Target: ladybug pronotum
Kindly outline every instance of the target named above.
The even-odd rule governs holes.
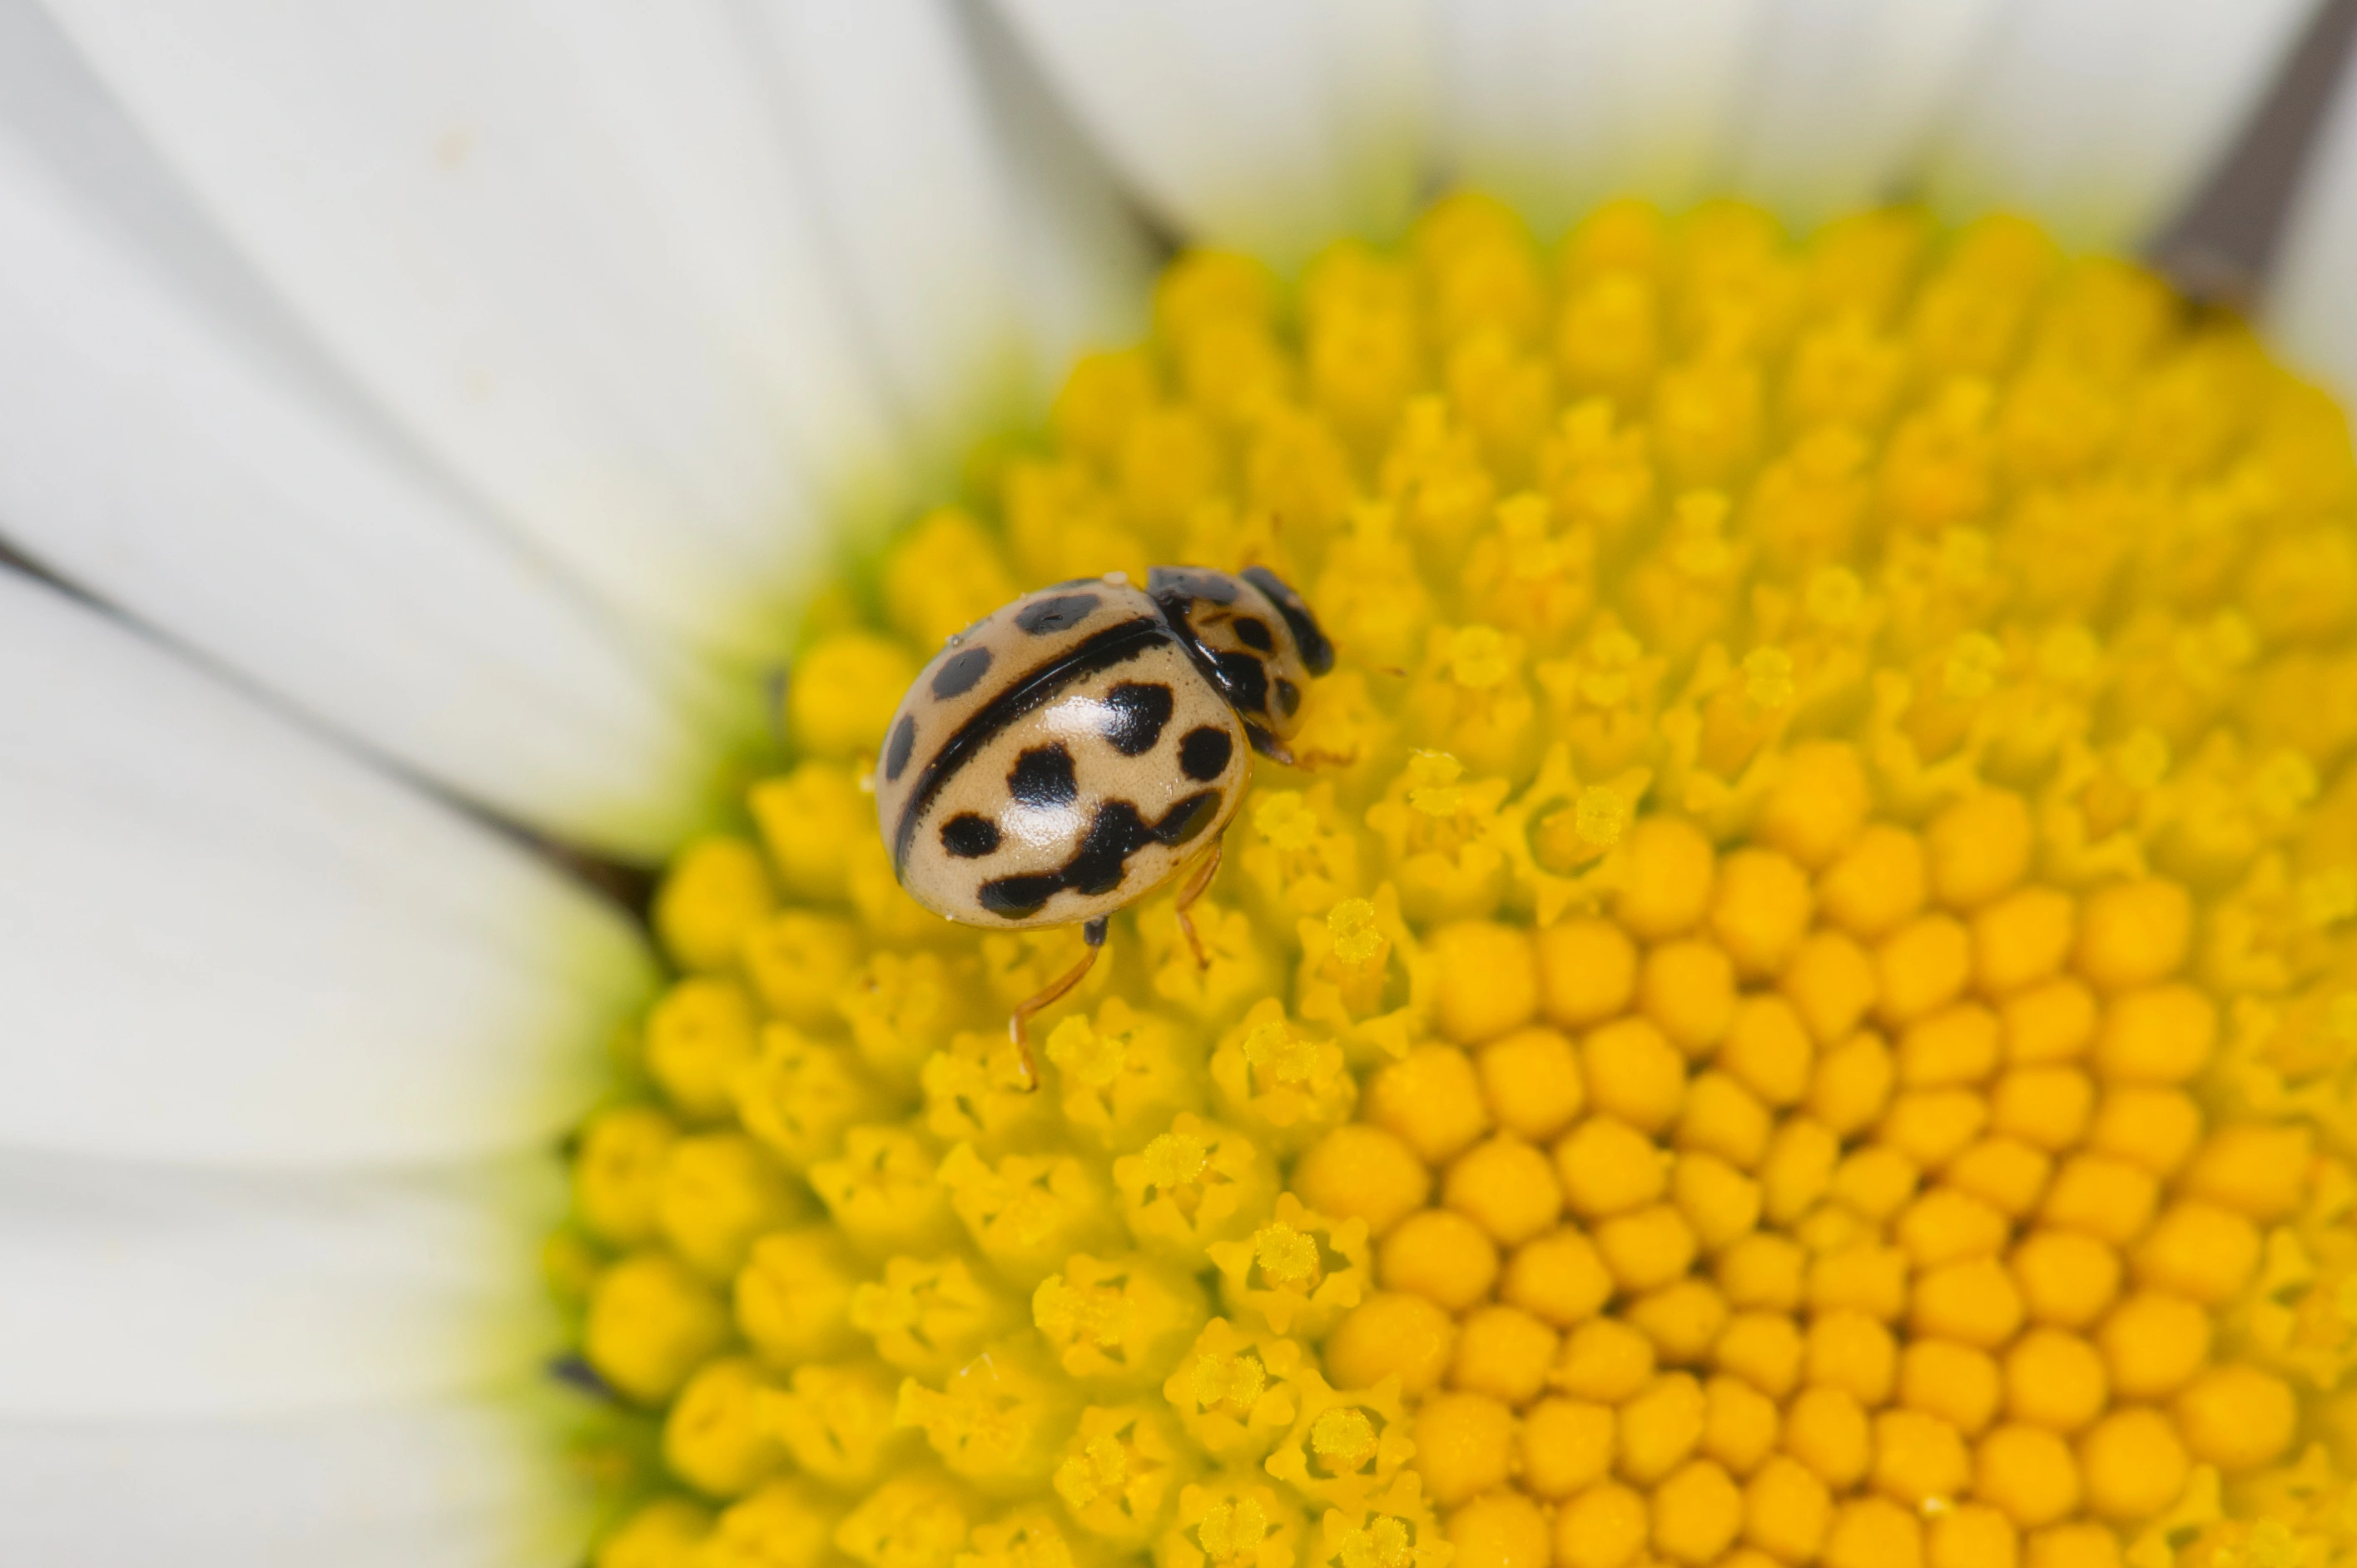
[[[1141,592],[1122,574],[1068,581],[1023,596],[952,637],[919,675],[894,714],[875,777],[879,823],[901,886],[924,907],[953,921],[1008,930],[1082,923],[1088,950],[1079,964],[1017,1007],[1009,1024],[1028,1083],[1038,1081],[1025,1038],[1025,1021],[1080,983],[1105,940],[1108,918],[1192,865],[1178,895],[1178,919],[1200,961],[1202,952],[1186,912],[1217,870],[1222,836],[1242,802],[1251,748],[1289,766],[1307,681],[1331,669],[1334,650],[1302,598],[1265,567],[1233,573],[1161,565]]]

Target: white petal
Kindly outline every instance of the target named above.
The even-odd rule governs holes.
[[[714,646],[764,650],[785,636],[783,607],[819,548],[819,511],[887,485],[896,441],[840,309],[741,28],[717,0],[653,6],[578,0],[324,0],[294,7],[258,0],[159,9],[128,0],[56,0],[56,9],[105,80],[234,241],[361,384],[525,540],[630,613]]]
[[[0,991],[9,1012],[0,1040],[0,1146],[235,1165],[382,1165],[516,1148],[550,1137],[597,1091],[606,1034],[652,984],[652,960],[619,915],[514,847],[51,590],[0,576]]]
[[[565,1473],[561,1430],[518,1400],[453,1402],[272,1420],[106,1424],[0,1423],[0,1560],[29,1568],[126,1568],[145,1563],[187,1568],[570,1568],[580,1562],[588,1527],[578,1478]]]
[[[2346,407],[2357,408],[2357,70],[2344,65],[2332,109],[2315,144],[2269,279],[2266,316],[2282,352],[2330,384]]]
[[[1009,181],[970,52],[947,0],[870,0],[850,6],[822,0],[766,0],[759,5],[780,78],[780,109],[808,165],[847,285],[892,389],[937,457],[948,456],[959,437],[1018,403],[1031,382],[1017,281]]]
[[[696,697],[654,676],[617,629],[381,440],[284,348],[155,252],[174,242],[86,204],[85,194],[114,186],[140,151],[121,125],[60,104],[12,124],[0,106],[0,513],[11,541],[57,572],[146,619],[334,728],[479,801],[565,837],[656,857],[696,822],[726,736],[717,723],[694,724]],[[15,6],[0,11],[0,72],[54,84],[78,63]],[[152,214],[170,188],[158,177],[147,182]]]
[[[113,1420],[282,1413],[446,1394],[506,1381],[538,1365],[561,1339],[535,1264],[541,1241],[564,1210],[555,1161],[535,1154],[495,1165],[398,1174],[199,1172],[0,1151],[0,1421]]]
[[[1889,196],[1942,114],[2008,0],[1770,0],[1727,144],[1731,185],[1803,229]]]
[[[1988,51],[1965,81],[1957,115],[1930,147],[1928,192],[1936,205],[1954,217],[2000,209],[2025,212],[2075,246],[2135,246],[2165,223],[2223,153],[2268,85],[2319,0],[2037,0],[2012,7],[1996,28]]]
[[[1100,157],[1048,89],[1035,64],[996,14],[976,8],[964,12],[983,87],[1007,145],[1006,172],[1024,309],[1034,350],[1035,397],[1043,404],[1061,382],[1072,359],[1088,350],[1134,341],[1144,330],[1154,259],[1150,239]]]
[[[952,0],[883,0],[851,7],[811,0],[763,0],[761,10],[777,56],[785,113],[819,198],[834,255],[899,404],[939,459],[953,464],[978,430],[1035,413],[1080,348],[1134,336],[1152,268],[1143,223],[1123,206],[1107,169],[1067,121],[996,16]]]
[[[1445,134],[1455,179],[1496,192],[1521,208],[1543,233],[1558,230],[1606,197],[1633,194],[1677,206],[1704,195],[1719,166],[1746,68],[1753,57],[1767,0],[1466,0],[1442,7]]]
[[[1110,5],[1089,0],[996,0],[1077,116],[1162,220],[1190,238],[1243,246],[1286,263],[1336,233],[1394,231],[1419,194],[1430,96],[1425,8],[1415,0],[1308,0],[1274,5],[1253,0],[1166,0]]]

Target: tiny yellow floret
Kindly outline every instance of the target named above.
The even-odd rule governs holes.
[[[2011,888],[2028,873],[2035,838],[2029,809],[2020,796],[2007,789],[1983,790],[1946,809],[1929,824],[1923,838],[1930,893],[1935,900],[1956,911],[1976,909]]]
[[[1521,1466],[1523,1483],[1540,1498],[1557,1501],[1592,1486],[1609,1472],[1615,1459],[1616,1429],[1614,1411],[1603,1404],[1561,1398],[1542,1399],[1524,1414],[1521,1437]]]
[[[1613,909],[1616,921],[1642,941],[1656,941],[1681,935],[1699,925],[1707,909],[1716,876],[1716,857],[1709,841],[1694,824],[1677,818],[1659,816],[1643,819],[1625,837],[1628,875]]]
[[[1501,1247],[1512,1248],[1553,1228],[1562,1212],[1563,1199],[1555,1171],[1547,1155],[1517,1136],[1503,1134],[1488,1139],[1453,1160],[1443,1179],[1442,1203],[1474,1220]]]
[[[1742,1523],[1742,1496],[1724,1467],[1708,1458],[1687,1463],[1661,1482],[1653,1490],[1652,1543],[1655,1551],[1674,1563],[1701,1564],[1714,1561],[1735,1538]]]
[[[1902,1352],[1896,1392],[1900,1404],[1937,1417],[1967,1436],[1984,1430],[1998,1411],[2002,1395],[2001,1375],[1997,1361],[1984,1348],[1950,1340],[1918,1337],[1910,1340]]]
[[[1674,1371],[1657,1378],[1620,1406],[1618,1414],[1618,1466],[1620,1475],[1640,1486],[1656,1483],[1685,1460],[1703,1438],[1708,1406],[1700,1384],[1691,1375]]]
[[[1853,1393],[1840,1388],[1814,1385],[1803,1390],[1786,1407],[1782,1435],[1783,1449],[1804,1465],[1831,1489],[1846,1489],[1865,1476],[1872,1455],[1867,1413]]]
[[[2079,1443],[2078,1456],[2089,1508],[2105,1519],[2136,1522],[2160,1513],[2178,1499],[2189,1477],[2190,1460],[2184,1444],[2167,1417],[2147,1406],[2115,1411],[2091,1428]]]
[[[1555,1558],[1556,1568],[1624,1568],[1642,1548],[1650,1533],[1650,1514],[1645,1495],[1626,1485],[1608,1481],[1588,1488],[1566,1503],[1555,1515]]]
[[[1721,1039],[1732,1023],[1738,1003],[1738,978],[1732,959],[1717,942],[1698,939],[1679,939],[1660,943],[1646,953],[1639,973],[1637,1004],[1642,1023],[1649,1025],[1691,1058],[1704,1056]]]
[[[1714,939],[1733,961],[1738,974],[1751,982],[1771,979],[1784,970],[1811,922],[1813,901],[1808,879],[1802,868],[1786,855],[1770,851],[1747,850],[1727,855],[1719,865],[1707,926]]]
[[[1555,1329],[1532,1314],[1513,1305],[1494,1305],[1476,1308],[1461,1321],[1448,1379],[1450,1387],[1488,1395],[1519,1409],[1531,1403],[1545,1387],[1560,1345]]]
[[[1368,1297],[1344,1316],[1328,1337],[1322,1348],[1327,1374],[1336,1387],[1348,1390],[1372,1388],[1387,1378],[1396,1378],[1403,1391],[1416,1396],[1438,1387],[1449,1367],[1458,1336],[1456,1323],[1445,1309],[1419,1295],[1381,1292]]]
[[[1866,1498],[1848,1500],[1837,1506],[1827,1532],[1822,1561],[1830,1568],[1920,1568],[1922,1559],[1922,1535],[1917,1515],[1885,1498]]]
[[[2070,1230],[2037,1230],[2026,1236],[2013,1250],[2009,1264],[2029,1319],[2071,1329],[2083,1328],[2093,1322],[2112,1302],[2119,1289],[2124,1271],[2118,1252],[2097,1238]]]
[[[1669,1127],[1685,1093],[1685,1061],[1659,1027],[1645,1018],[1626,1018],[1596,1029],[1587,1036],[1581,1047],[1589,1100],[1594,1109],[1649,1134]]]
[[[1833,1501],[1828,1487],[1816,1472],[1795,1458],[1781,1455],[1769,1458],[1746,1485],[1743,1538],[1781,1562],[1803,1563],[1814,1557],[1832,1519]]]
[[[2085,1338],[2058,1329],[2043,1327],[2029,1330],[2005,1350],[2006,1413],[2010,1420],[2066,1433],[2077,1432],[2103,1412],[2109,1399],[2108,1374],[2102,1356]]]
[[[2079,972],[2102,990],[2115,991],[2152,984],[2169,978],[2183,962],[2191,940],[2192,913],[2190,897],[2178,884],[2156,878],[2111,885],[2090,895],[2083,906],[2074,963]]]
[[[2080,1482],[2074,1455],[2061,1436],[2040,1427],[2005,1423],[1980,1439],[1975,1453],[1974,1490],[1976,1497],[2005,1511],[2020,1527],[2030,1530],[2067,1517],[2080,1503]]]
[[[1366,1090],[1364,1118],[1398,1134],[1428,1165],[1439,1165],[1478,1138],[1489,1127],[1489,1116],[1470,1058],[1461,1050],[1440,1045],[1423,1046],[1373,1075]]]
[[[1919,1511],[1949,1505],[1962,1495],[1971,1478],[1971,1456],[1959,1430],[1935,1415],[1909,1408],[1879,1412],[1874,1421],[1875,1462],[1871,1480],[1874,1488]]]
[[[2298,1414],[2291,1389],[2278,1377],[2247,1365],[2226,1365],[2205,1370],[2176,1396],[2171,1404],[2178,1428],[2193,1457],[2230,1474],[2254,1469],[2281,1456],[2291,1444]]]
[[[1573,918],[1540,929],[1535,936],[1541,1004],[1547,1020],[1565,1029],[1577,1029],[1603,1020],[1625,1009],[1634,993],[1639,953],[1628,931],[1620,925],[1598,918]]]
[[[1587,1103],[1584,1076],[1577,1048],[1566,1036],[1546,1027],[1519,1029],[1480,1048],[1475,1060],[1491,1117],[1497,1125],[1532,1142],[1548,1142],[1571,1123]]]
[[[2018,1531],[2009,1518],[1998,1509],[1981,1503],[1967,1503],[1941,1511],[1929,1521],[1926,1531],[1925,1562],[1927,1568],[2018,1568],[2019,1548]]]
[[[1504,1484],[1512,1468],[1514,1423],[1508,1407],[1485,1395],[1458,1391],[1437,1393],[1424,1402],[1415,1422],[1415,1437],[1419,1470],[1435,1500],[1446,1507]]]
[[[775,897],[762,853],[756,845],[740,838],[716,836],[700,839],[679,854],[658,893],[653,906],[653,921],[666,950],[683,969],[699,972],[723,972],[735,962],[741,940],[773,908]]]
[[[1595,1244],[1580,1231],[1566,1227],[1528,1242],[1514,1251],[1498,1282],[1500,1298],[1562,1328],[1591,1317],[1610,1296],[1615,1283]]]
[[[1295,1165],[1291,1188],[1315,1209],[1340,1219],[1364,1219],[1371,1235],[1381,1237],[1401,1219],[1423,1208],[1432,1185],[1430,1174],[1404,1140],[1380,1127],[1362,1122],[1336,1127],[1301,1155]]]
[[[1820,876],[1816,888],[1819,907],[1837,927],[1859,940],[1873,942],[1920,910],[1928,894],[1928,872],[1922,843],[1913,834],[1886,822],[1870,824],[1851,846]]]
[[[1473,1045],[1503,1035],[1534,1018],[1539,1006],[1540,976],[1538,954],[1528,931],[1491,921],[1461,921],[1439,929],[1429,940],[1441,981],[1434,1001],[1436,1025],[1444,1036],[1462,1045]]]
[[[592,1366],[611,1384],[634,1401],[653,1405],[669,1400],[704,1362],[728,1342],[729,1326],[725,1307],[703,1283],[679,1263],[661,1253],[640,1253],[601,1273],[590,1296],[583,1348]]]
[[[1481,1229],[1451,1210],[1421,1210],[1392,1229],[1379,1246],[1377,1274],[1385,1288],[1421,1294],[1452,1313],[1461,1311],[1485,1296],[1499,1273],[1497,1247]]]
[[[1649,1385],[1655,1370],[1655,1350],[1649,1338],[1624,1322],[1602,1318],[1581,1325],[1567,1335],[1549,1381],[1557,1389],[1579,1399],[1615,1405],[1629,1400]]]
[[[1447,1535],[1459,1568],[1548,1568],[1552,1554],[1551,1527],[1545,1515],[1533,1500],[1516,1492],[1498,1491],[1476,1498],[1454,1510],[1448,1520]]]

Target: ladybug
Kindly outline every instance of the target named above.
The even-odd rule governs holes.
[[[920,672],[894,714],[874,778],[879,825],[901,886],[922,906],[953,921],[1006,930],[1082,923],[1088,949],[1080,964],[1017,1007],[1009,1024],[1028,1083],[1038,1081],[1025,1038],[1025,1022],[1081,983],[1105,940],[1108,918],[1192,866],[1178,896],[1178,919],[1200,962],[1203,950],[1186,913],[1216,872],[1222,834],[1241,804],[1253,751],[1294,766],[1286,740],[1297,730],[1308,680],[1332,669],[1334,650],[1302,597],[1264,566],[1232,574],[1194,567],[1157,566],[1141,591],[1123,574],[1071,580],[1026,595],[953,636]]]

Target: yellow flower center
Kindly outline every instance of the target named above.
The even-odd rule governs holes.
[[[2250,1565],[2340,1561],[2357,1549],[2357,478],[2339,412],[2270,363],[2244,329],[2120,262],[2068,260],[2018,221],[1941,234],[1910,212],[1866,213],[1794,245],[1753,209],[1607,208],[1545,249],[1493,203],[1460,196],[1434,208],[1398,252],[1339,243],[1288,287],[1241,257],[1188,255],[1159,284],[1152,341],[1077,365],[1041,441],[979,462],[974,503],[931,513],[824,609],[786,700],[793,764],[750,787],[741,830],[692,844],[669,870],[654,919],[681,976],[636,1032],[615,1099],[579,1135],[573,1218],[548,1254],[587,1362],[649,1435],[603,1466],[619,1506],[599,1568],[1061,1568],[1148,1552],[1165,1568],[1614,1568],[1635,1563]],[[1188,945],[1163,888],[1116,918],[1108,960],[1042,1023],[1045,1086],[1027,1094],[1004,1021],[1077,954],[1076,932],[979,934],[929,917],[898,889],[860,783],[887,717],[930,649],[1028,585],[1156,564],[1267,564],[1306,591],[1341,654],[1309,698],[1299,774],[1265,766]]]

